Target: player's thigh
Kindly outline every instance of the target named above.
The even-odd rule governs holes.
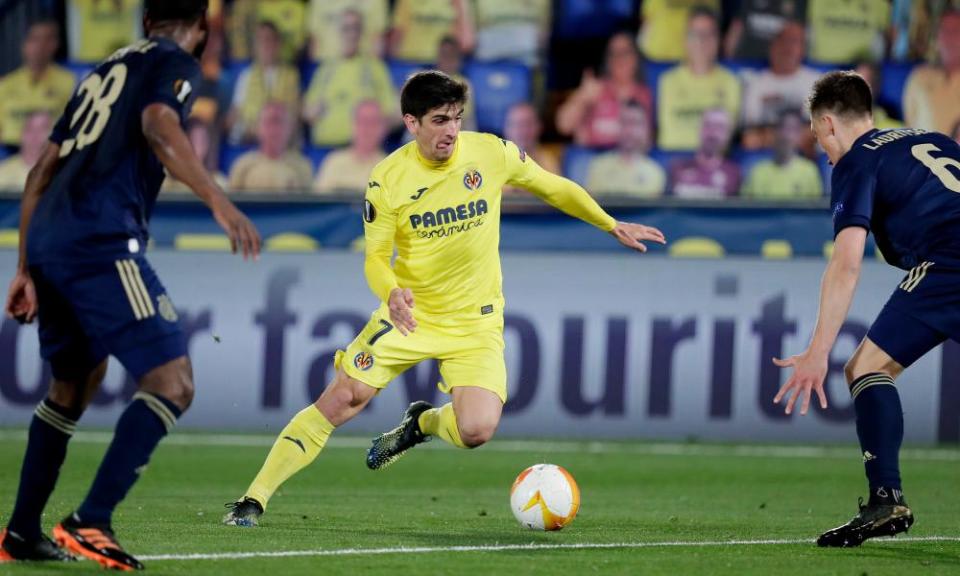
[[[469,335],[463,336],[450,336],[446,339],[444,352],[440,359],[439,367],[442,378],[440,386],[441,391],[452,394],[455,389],[461,387],[471,387],[480,388],[493,393],[503,405],[507,399],[507,379],[502,324],[482,328]]]
[[[431,350],[434,345],[434,337],[429,328],[421,325],[417,330],[407,335],[401,334],[390,321],[385,312],[378,310],[372,314],[371,319],[350,344],[343,350],[337,350],[334,364],[338,371],[343,371],[346,376],[378,390],[384,388],[394,379],[412,366],[431,357]]]
[[[895,378],[905,369],[946,339],[945,335],[908,312],[888,302],[870,328],[866,337],[845,366],[845,374],[849,383],[866,374],[878,372],[887,374]]]
[[[85,407],[99,386],[105,372],[107,351],[85,331],[68,296],[69,287],[66,282],[58,273],[59,266],[33,266],[31,272],[38,300],[38,332],[41,356],[50,363],[53,376],[50,394],[52,400],[63,406]]]
[[[162,381],[172,401],[188,400],[192,393],[192,377],[187,356],[186,341],[173,303],[162,283],[145,258],[136,256],[128,259],[96,262],[74,272],[70,290],[70,297],[77,311],[77,315],[86,332],[96,338],[110,355],[114,355],[138,383],[153,371],[150,382]]]

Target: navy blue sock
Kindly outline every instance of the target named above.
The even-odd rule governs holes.
[[[881,499],[888,495],[899,500],[901,485],[898,456],[903,437],[903,415],[899,395],[892,378],[883,373],[869,373],[851,383],[850,388],[854,401],[856,416],[856,426],[871,492],[871,501],[877,493]]]
[[[60,469],[66,455],[68,443],[75,429],[76,422],[82,414],[82,410],[64,408],[45,398],[38,406],[30,425],[27,449],[23,461],[15,506],[9,522],[8,529],[28,541],[39,540],[42,534],[41,523],[42,512],[56,484]]]
[[[175,424],[182,412],[171,402],[159,396],[139,391],[118,421],[114,437],[97,473],[90,491],[76,513],[82,522],[87,524],[110,525],[113,511],[133,486],[144,469],[157,445]]]

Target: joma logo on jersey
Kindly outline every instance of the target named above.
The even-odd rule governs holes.
[[[420,214],[414,214],[410,216],[410,223],[414,230],[420,227],[427,228],[441,225],[445,225],[469,219],[488,213],[488,206],[486,201],[481,199],[475,202],[472,201],[466,204],[462,204],[454,208],[445,208],[432,212],[427,212]]]
[[[466,172],[463,179],[464,186],[469,190],[474,191],[481,187],[483,182],[481,174],[475,169]]]

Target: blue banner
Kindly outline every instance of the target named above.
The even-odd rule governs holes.
[[[619,220],[638,222],[660,228],[671,242],[673,255],[714,256],[821,257],[833,238],[830,216],[826,206],[760,205],[738,202],[711,205],[661,201],[656,203],[618,204],[607,208]],[[294,235],[306,242],[293,243],[299,249],[354,249],[363,233],[360,201],[321,201],[286,197],[279,200],[240,200],[240,208],[252,218],[266,240]],[[525,199],[517,202],[505,201],[502,219],[501,245],[504,250],[541,251],[606,251],[619,249],[618,244],[588,225],[564,215],[548,206]],[[215,248],[221,232],[204,205],[193,199],[168,199],[158,203],[150,225],[155,248]],[[19,201],[12,197],[0,198],[0,231],[17,229],[19,217]],[[665,250],[654,246],[653,251]]]

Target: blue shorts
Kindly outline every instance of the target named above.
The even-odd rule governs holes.
[[[109,355],[116,357],[131,375],[138,380],[149,371],[187,353],[185,338],[179,325],[176,311],[157,275],[141,255],[122,260],[80,263],[50,263],[31,266],[30,273],[36,288],[39,308],[39,337],[42,358],[50,362],[53,375],[57,380],[74,381],[84,378]]]
[[[960,267],[953,265],[940,265],[925,262],[910,271],[890,298],[868,332],[868,338],[876,344],[903,367],[907,367],[947,339],[960,341]]]

